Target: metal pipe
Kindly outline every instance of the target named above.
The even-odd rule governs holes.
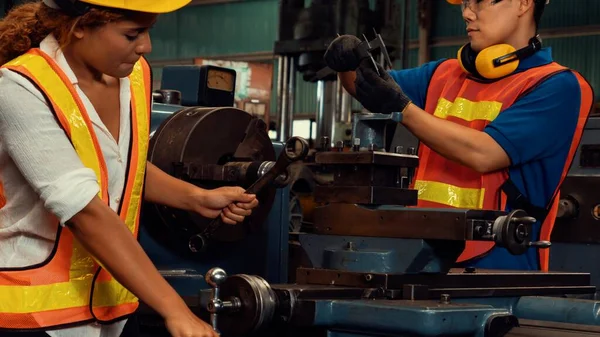
[[[280,56],[279,59],[278,77],[277,100],[278,100],[277,115],[278,122],[277,127],[277,141],[285,141],[283,137],[287,123],[285,119],[287,116],[287,112],[288,78],[288,60],[287,56]]]
[[[341,107],[340,111],[341,113],[340,118],[340,122],[343,123],[351,123],[352,119],[352,97],[347,91],[343,90],[342,94]]]
[[[403,32],[401,40],[401,59],[402,69],[408,69],[408,62],[409,40],[409,36],[410,19],[409,15],[410,9],[410,0],[404,0],[403,13],[403,27],[402,32]]]
[[[288,56],[288,76],[289,80],[288,85],[287,109],[285,110],[287,114],[285,121],[286,125],[285,126],[284,132],[282,132],[283,139],[280,139],[280,141],[284,142],[288,140],[293,134],[293,121],[295,106],[296,75],[295,58],[292,56]]]
[[[339,122],[340,120],[341,122],[342,114],[342,102],[344,89],[342,84],[340,80],[338,79],[335,83],[335,121]]]
[[[325,114],[324,119],[324,136],[328,136],[331,142],[335,142],[337,140],[335,131],[337,123],[336,122],[336,82],[330,81],[325,82],[324,99],[324,110]]]
[[[317,103],[316,126],[316,141],[319,142],[323,136],[326,136],[324,127],[325,117],[325,82],[321,80],[317,82],[317,93],[316,97]]]

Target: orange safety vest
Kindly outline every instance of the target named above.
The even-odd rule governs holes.
[[[477,130],[481,131],[503,111],[545,79],[559,72],[570,70],[554,62],[511,75],[493,82],[482,83],[467,76],[456,59],[442,62],[435,71],[428,89],[425,111],[437,117]],[[420,164],[416,172],[413,188],[418,190],[418,207],[451,208],[482,209],[497,210],[499,206],[504,210],[507,202],[507,195],[502,187],[509,179],[508,169],[483,174],[443,157],[422,143],[419,147]],[[576,75],[581,87],[581,105],[577,126],[559,184],[559,187],[567,173],[579,144],[585,123],[593,105],[593,94],[591,86],[579,73],[572,71]],[[456,262],[464,262],[488,253],[494,246],[494,242],[468,241],[464,250]],[[540,240],[549,240],[558,207],[558,186],[554,197],[544,209],[546,215],[541,228]],[[549,254],[548,249],[540,249],[540,268],[547,271]]]
[[[138,299],[104,270],[76,239],[68,227],[59,226],[56,219],[57,234],[54,248],[50,256],[41,264],[22,268],[0,269],[0,330],[11,329],[38,330],[94,322],[108,322],[116,320],[134,312],[138,306]],[[98,196],[108,204],[108,175],[102,152],[87,112],[74,87],[65,74],[51,58],[39,49],[35,48],[2,66],[17,72],[31,81],[43,92],[51,109],[67,135],[83,164],[95,171],[101,190]],[[130,78],[131,84],[131,118],[132,130],[129,162],[125,188],[119,211],[119,215],[133,235],[137,237],[149,135],[151,103],[151,69],[142,58],[135,66]]]

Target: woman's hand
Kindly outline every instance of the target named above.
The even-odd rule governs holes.
[[[217,337],[219,336],[210,325],[201,320],[188,310],[186,310],[179,314],[169,316],[165,318],[165,325],[172,337]]]
[[[246,194],[244,189],[240,187],[222,187],[211,190],[200,190],[192,195],[192,210],[207,218],[215,218],[220,215],[224,223],[234,225],[243,222],[245,218],[251,214],[253,209],[257,207],[259,203],[255,195]]]

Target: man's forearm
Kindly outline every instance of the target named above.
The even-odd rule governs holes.
[[[194,193],[198,193],[198,188],[193,185],[169,175],[148,161],[146,175],[144,200],[149,202],[186,210],[191,210],[192,205],[189,205],[187,197]]]
[[[114,212],[96,196],[84,209],[67,222],[68,227],[85,248],[89,252],[100,262],[115,279],[153,309],[164,317],[174,313],[180,313],[187,307],[181,298],[159,273],[155,267],[132,234],[121,220],[118,215]]]
[[[445,120],[435,117],[421,109],[414,104],[410,104],[405,110],[402,123],[423,143],[439,154],[448,159],[459,163],[480,172],[488,172],[509,166],[511,162],[504,151],[490,136],[483,132],[476,130]]]

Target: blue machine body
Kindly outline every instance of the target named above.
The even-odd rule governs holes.
[[[348,337],[373,336],[461,336],[484,337],[490,336],[486,329],[490,321],[495,317],[506,319],[512,315],[516,316],[521,322],[525,320],[550,322],[559,324],[595,326],[600,326],[600,318],[598,312],[600,302],[595,301],[549,297],[526,296],[506,298],[481,298],[453,300],[446,305],[435,301],[385,300],[323,300],[316,303],[314,326],[321,326],[328,329],[328,336]],[[544,336],[540,334],[529,334],[528,336]]]
[[[223,266],[232,272],[258,275],[274,283],[283,283],[287,281],[288,248],[289,203],[289,187],[277,189],[276,196],[267,219],[260,232],[254,233],[232,245],[227,245],[228,249],[217,256],[211,255],[210,259],[203,258],[201,253],[197,259],[185,258],[173,252],[161,244],[150,235],[143,222],[140,224],[139,241],[142,247],[159,270],[181,296],[196,296],[201,289],[209,288],[204,279],[205,272],[216,265]],[[183,106],[154,103],[151,121],[151,135],[172,114],[182,109]],[[277,154],[281,152],[284,144],[276,142],[273,145]]]
[[[536,296],[502,297],[490,293],[490,296],[441,300],[367,299],[349,299],[324,296],[310,300],[315,304],[311,316],[307,317],[303,327],[321,328],[327,336],[336,337],[417,336],[468,336],[477,337],[502,336],[489,334],[493,320],[518,319],[517,326],[527,321],[545,322],[592,327],[600,325],[600,301],[594,300],[594,295],[553,297]],[[285,289],[296,285],[287,285],[289,223],[290,219],[289,198],[289,188],[278,189],[276,198],[262,232],[247,237],[226,254],[207,260],[196,260],[184,259],[158,244],[145,230],[142,222],[140,233],[140,242],[147,253],[160,270],[167,272],[167,279],[182,296],[195,296],[201,289],[204,297],[210,288],[204,281],[204,274],[213,267],[222,267],[229,275],[242,274],[262,276],[274,289]],[[444,268],[431,259],[433,248],[424,240],[301,234],[299,240],[313,268],[359,273],[441,273]],[[558,244],[552,251],[551,270],[575,272],[591,272],[594,286],[598,284],[597,259],[586,257],[600,255],[597,245]],[[182,107],[155,103],[152,119],[153,132],[172,112],[178,111]],[[378,144],[384,141],[367,128],[361,129],[365,139],[376,139]],[[282,150],[282,144],[274,143],[277,154]],[[583,141],[595,142],[596,138],[590,140],[584,135]],[[587,174],[576,169],[572,174]],[[600,328],[595,332],[600,337]],[[272,336],[268,331],[263,336]]]

